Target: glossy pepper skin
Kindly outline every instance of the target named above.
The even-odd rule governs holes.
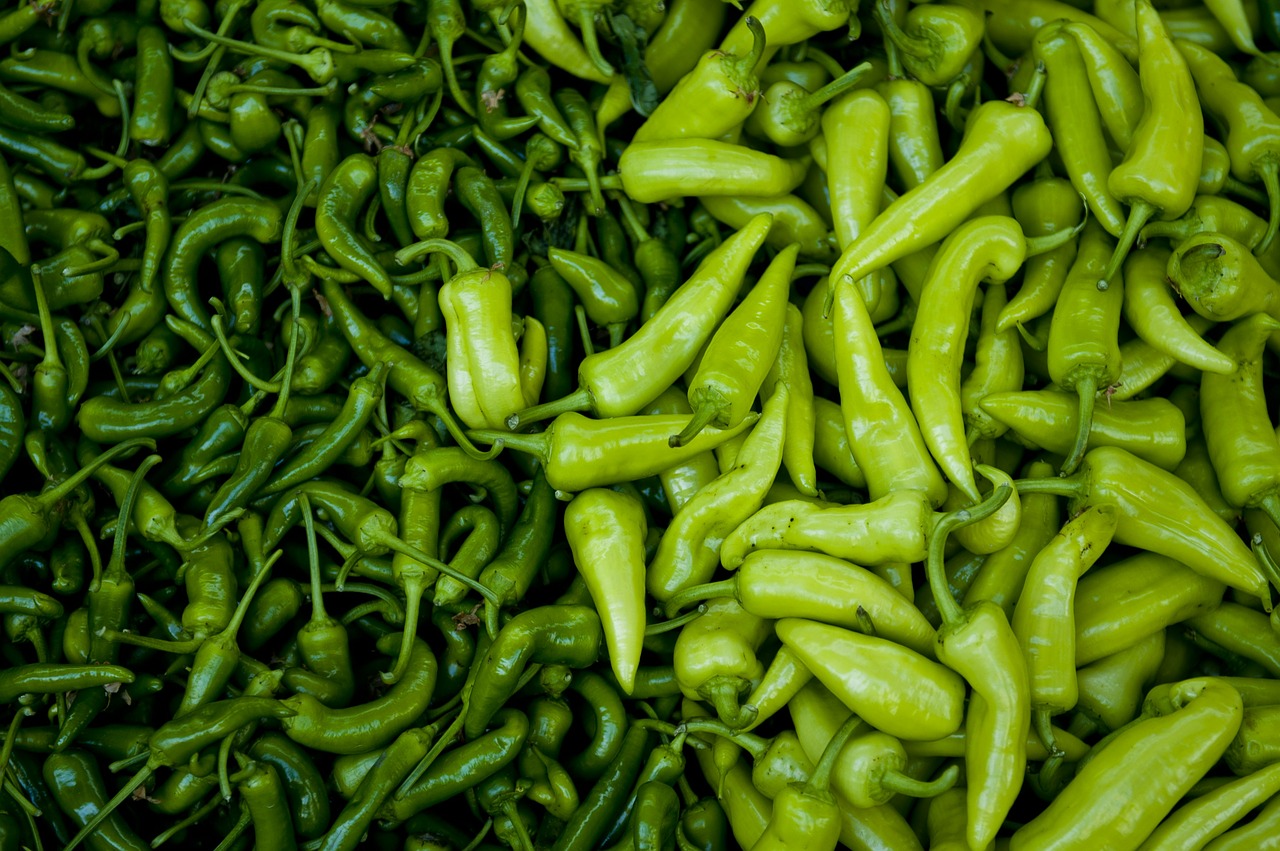
[[[1135,457],[1119,448],[1100,447],[1086,454],[1081,472],[1071,479],[1061,480],[1065,486],[1043,488],[1024,479],[1017,483],[1020,491],[1071,494],[1073,510],[1102,502],[1110,502],[1119,509],[1119,518],[1115,541],[1176,558],[1204,575],[1221,580],[1245,592],[1259,596],[1265,593],[1266,583],[1254,559],[1237,535],[1226,526],[1191,488],[1175,476]],[[1073,479],[1081,484],[1069,485]]]
[[[1105,749],[1092,758],[1046,809],[1016,832],[1011,843],[1012,849],[1077,847],[1081,844],[1100,843],[1119,849],[1137,849],[1188,789],[1217,761],[1240,725],[1242,709],[1240,696],[1228,685],[1207,677],[1156,687],[1148,695],[1143,708],[1143,720],[1119,732]],[[1122,807],[1116,805],[1130,794],[1136,796]]]
[[[1224,376],[1205,373],[1201,379],[1200,410],[1203,433],[1223,496],[1233,505],[1260,508],[1270,516],[1280,516],[1276,487],[1280,466],[1280,448],[1267,411],[1261,367],[1265,346],[1280,324],[1266,314],[1256,314],[1235,323],[1219,341],[1219,347],[1239,364],[1234,374]]]
[[[964,683],[955,673],[915,652],[889,641],[810,621],[786,618],[775,624],[779,636],[814,674],[850,708],[876,727],[901,738],[924,739],[940,738],[954,732],[963,722]]]
[[[907,192],[883,210],[869,226],[845,249],[831,274],[833,282],[843,278],[858,279],[948,235],[981,204],[997,196],[1049,152],[1053,140],[1040,115],[1033,109],[1002,101],[988,101],[971,114],[962,144],[954,157],[915,188]],[[1018,140],[1012,151],[1007,148],[1014,139]]]
[[[612,669],[624,692],[631,694],[640,657],[645,621],[644,596],[644,542],[647,526],[642,506],[637,499],[624,493],[603,489],[589,489],[578,494],[564,512],[565,531],[576,563],[589,588],[602,622]]]
[[[1110,282],[1145,222],[1158,215],[1165,220],[1182,216],[1194,200],[1203,145],[1203,119],[1193,80],[1186,63],[1149,0],[1139,0],[1135,4],[1140,55],[1139,61],[1140,77],[1146,105],[1123,161],[1113,169],[1107,181],[1108,189],[1113,196],[1130,206],[1128,219],[1110,260],[1098,280]]]
[[[580,606],[551,606],[527,611],[508,622],[490,647],[472,688],[472,698],[464,728],[469,738],[478,736],[514,689],[521,674],[528,663],[560,664],[572,667],[585,667],[595,662],[600,653],[603,640],[600,618],[592,609]]]
[[[761,417],[744,440],[731,468],[702,487],[675,516],[662,537],[646,571],[646,588],[658,601],[665,602],[687,587],[710,579],[718,562],[717,553],[733,528],[761,506],[782,465],[782,449],[787,439],[787,392],[781,391],[770,398]]]
[[[1234,72],[1226,62],[1204,47],[1181,41],[1177,46],[1187,64],[1205,108],[1227,126],[1226,144],[1234,177],[1245,182],[1262,181],[1271,204],[1267,230],[1257,248],[1259,252],[1267,251],[1280,225],[1277,214],[1280,209],[1280,118],[1265,105],[1262,98],[1252,87],[1237,80]]]

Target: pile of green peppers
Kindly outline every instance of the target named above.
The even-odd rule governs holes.
[[[513,851],[1223,849],[1275,848],[1280,824],[1280,448],[1275,419],[1280,310],[1280,0],[754,0],[743,9],[719,0],[23,0],[0,11],[0,794],[0,849]]]

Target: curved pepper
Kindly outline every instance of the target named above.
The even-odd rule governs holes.
[[[1240,725],[1242,710],[1240,695],[1222,682],[1204,677],[1155,688],[1145,700],[1144,719],[1118,733],[1104,750],[1091,759],[1048,807],[1014,834],[1010,847],[1016,851],[1031,848],[1068,848],[1098,843],[1117,848],[1135,848],[1147,838],[1181,798],[1219,759]],[[1114,806],[1120,799],[1129,801],[1123,808]]]
[[[830,273],[833,282],[843,278],[858,279],[945,237],[980,206],[1008,188],[1014,181],[1048,154],[1053,140],[1037,111],[1002,101],[990,101],[975,109],[967,123],[967,131],[955,156],[916,187],[908,191],[883,210],[844,252]]]

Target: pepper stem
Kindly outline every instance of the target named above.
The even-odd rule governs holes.
[[[951,765],[931,781],[921,781],[896,771],[888,772],[879,780],[882,789],[916,798],[932,798],[954,787],[959,778],[960,769],[958,765]]]
[[[436,570],[441,574],[451,578],[478,594],[486,601],[486,626],[492,639],[497,636],[497,614],[500,604],[494,592],[474,579],[455,569],[446,563],[432,557],[427,553],[395,536],[384,532],[377,532],[371,535],[371,540]]]
[[[665,633],[680,628],[705,613],[704,607],[700,607],[677,617],[673,617],[663,621],[649,624],[644,631],[644,636],[649,637]]]
[[[1068,476],[1075,472],[1086,452],[1091,431],[1092,421],[1098,387],[1098,375],[1090,373],[1079,378],[1075,383],[1075,389],[1079,398],[1077,431],[1072,448],[1060,470],[1061,475]]]
[[[826,744],[817,764],[805,785],[806,794],[821,794],[827,792],[831,774],[837,763],[838,756],[850,739],[867,724],[855,714],[851,714]]]
[[[1063,755],[1063,751],[1057,743],[1052,726],[1052,712],[1047,708],[1037,707],[1033,709],[1032,718],[1033,727],[1038,737],[1053,757]]]
[[[923,60],[929,59],[936,51],[927,39],[910,34],[901,28],[889,10],[887,3],[882,1],[875,4],[873,11],[874,16],[884,35],[897,49],[912,57]]]
[[[945,514],[935,524],[929,542],[926,561],[926,575],[940,614],[945,624],[954,624],[963,619],[961,607],[952,595],[945,571],[944,552],[947,538],[952,531],[985,519],[1000,509],[1015,490],[1009,482],[1001,482],[986,499],[972,506]]]
[[[1269,161],[1258,167],[1257,172],[1266,190],[1268,202],[1268,224],[1263,238],[1254,249],[1255,254],[1265,253],[1271,245],[1280,226],[1280,165],[1273,161]]]
[[[1062,229],[1050,234],[1025,238],[1026,252],[1025,256],[1029,258],[1055,250],[1072,241],[1086,226],[1089,217],[1087,205],[1083,205],[1083,214],[1080,222],[1071,229]]]
[[[681,591],[672,596],[664,605],[664,613],[667,618],[671,618],[683,608],[695,602],[724,597],[737,597],[737,578],[728,579],[695,585]]]
[[[1047,73],[1043,62],[1038,62],[1028,86],[1028,91],[1024,93],[1023,106],[1029,108],[1036,109],[1046,82]]]
[[[334,65],[331,53],[325,48],[319,48],[309,53],[301,54],[284,51],[249,42],[240,41],[203,29],[188,19],[184,19],[183,23],[191,34],[241,53],[273,59],[302,68],[310,75],[315,82],[323,84],[333,77]]]
[[[489,451],[480,451],[472,441],[470,435],[479,433],[464,430],[452,412],[442,400],[436,399],[427,411],[437,416],[441,420],[449,434],[458,443],[459,447],[470,456],[479,460],[488,460],[497,456],[508,441],[502,432],[497,432],[498,437],[492,438],[493,444]]]
[[[446,239],[434,238],[420,241],[397,251],[395,255],[395,260],[398,265],[405,266],[429,253],[438,253],[446,255],[454,263],[458,274],[478,269],[479,266],[469,253],[455,242]]]
[[[1251,547],[1256,559],[1273,587],[1280,588],[1280,566],[1276,562],[1266,546],[1261,534],[1255,534],[1251,541]],[[1269,595],[1263,600],[1264,608],[1271,609]],[[1268,502],[1276,502],[1276,496],[1268,497]]]
[[[749,726],[755,719],[757,712],[754,708],[741,705],[738,698],[749,688],[750,683],[737,676],[717,675],[698,688],[698,692],[714,708],[719,719],[731,729],[738,730]]]
[[[1223,185],[1223,194],[1231,195],[1259,204],[1267,203],[1268,199],[1267,193],[1259,191],[1255,188],[1231,176],[1227,176]]]
[[[104,628],[96,635],[113,643],[126,644],[160,652],[172,653],[182,655],[193,653],[204,643],[205,637],[194,638],[183,641],[173,641],[155,638],[134,633],[124,632],[109,628]]]
[[[596,10],[591,3],[584,2],[579,5],[577,17],[577,22],[582,34],[582,43],[586,53],[596,67],[607,77],[612,77],[616,71],[604,57],[600,50],[595,20]]]
[[[732,729],[720,720],[708,717],[691,718],[675,728],[677,732],[682,730],[687,734],[711,734],[727,739],[740,747],[755,759],[761,758],[768,751],[771,741],[757,734]]]
[[[1097,284],[1099,290],[1104,291],[1109,288],[1111,279],[1119,272],[1122,263],[1135,242],[1139,233],[1158,210],[1155,206],[1143,199],[1136,199],[1131,204],[1128,218],[1109,262]]]
[[[507,428],[513,431],[535,422],[553,418],[563,413],[587,411],[592,407],[591,393],[585,388],[580,388],[564,397],[527,408],[511,415],[504,421]],[[495,439],[501,439],[514,448],[539,454],[537,450],[523,448],[511,440],[503,433],[494,431]],[[472,431],[471,435],[480,435],[480,431]]]
[[[706,426],[710,424],[727,405],[713,397],[705,400],[695,408],[692,417],[681,432],[670,437],[668,441],[669,446],[674,448],[683,446],[696,437]]]
[[[755,69],[760,63],[767,49],[767,37],[762,23],[754,16],[748,15],[744,22],[751,34],[752,40],[751,46],[745,54],[740,57],[727,57],[725,61],[733,61],[733,69],[729,74],[731,79],[740,76],[745,77],[754,74]],[[745,80],[735,80],[735,82],[745,82]]]
[[[141,447],[154,450],[155,444],[151,438],[138,438],[122,442],[103,452],[79,470],[53,487],[42,492],[35,498],[44,506],[52,506],[66,498],[96,472],[100,467]],[[124,513],[125,507],[121,505],[121,516],[129,516]]]
[[[401,680],[408,668],[413,643],[416,633],[421,607],[421,601],[427,582],[427,577],[420,567],[415,567],[412,574],[402,580],[402,588],[405,598],[405,619],[401,637],[399,653],[391,670],[380,674],[381,681],[389,686]]]
[[[793,108],[801,115],[807,115],[854,86],[873,68],[872,64],[868,60],[858,65],[818,89],[799,99]]]

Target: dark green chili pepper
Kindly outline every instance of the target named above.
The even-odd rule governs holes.
[[[322,284],[322,292],[338,324],[356,356],[370,368],[379,363],[385,363],[389,368],[387,384],[406,398],[415,409],[434,414],[443,421],[448,431],[465,451],[478,457],[485,457],[467,437],[446,403],[447,384],[442,375],[413,354],[397,346],[378,331],[358,309],[335,281],[324,280]]]
[[[158,401],[131,403],[102,396],[91,397],[82,404],[77,414],[77,422],[83,435],[94,442],[110,444],[137,437],[164,437],[174,435],[199,425],[224,398],[229,389],[231,368],[225,359],[217,353],[207,364],[194,384],[177,394]]]
[[[236,758],[241,770],[230,778],[235,784],[243,806],[248,810],[254,831],[255,844],[283,851],[295,851],[297,844],[280,774],[271,763],[251,759],[237,752]]]
[[[584,96],[576,89],[561,88],[555,93],[554,100],[565,116],[577,142],[577,148],[570,147],[570,159],[582,169],[588,182],[590,205],[587,211],[595,216],[606,210],[599,179],[599,167],[604,155],[600,142],[594,116]]]
[[[46,756],[43,769],[44,780],[62,812],[83,829],[97,814],[102,812],[107,800],[107,789],[95,759],[85,751],[72,749]],[[150,846],[136,835],[120,814],[114,814],[94,826],[94,847],[117,849],[121,851],[144,851]]]
[[[432,806],[448,800],[481,782],[515,760],[529,733],[529,722],[524,713],[512,708],[499,710],[493,717],[491,728],[455,747],[443,752],[424,773],[406,788],[405,783],[384,806],[379,815],[387,822],[399,823]]]
[[[85,666],[54,663],[33,663],[6,668],[0,674],[0,703],[10,703],[25,694],[55,694],[116,684],[133,682],[134,676],[130,670],[116,665],[93,665]]]
[[[130,118],[129,135],[131,140],[150,146],[160,146],[168,143],[172,133],[171,126],[174,72],[166,34],[158,26],[144,26],[138,32],[136,41],[138,61],[134,90],[134,100]]]
[[[650,734],[646,727],[632,726],[627,732],[617,756],[609,763],[607,771],[600,777],[567,823],[553,847],[554,851],[584,851],[598,846],[611,825],[626,806],[629,799],[627,791],[633,787],[649,752]]]
[[[546,606],[521,613],[507,623],[495,639],[479,669],[474,682],[464,727],[468,739],[480,735],[503,704],[515,690],[519,679],[528,664],[561,664],[580,669],[594,663],[601,650],[602,636],[599,617],[592,609],[580,606]]]
[[[488,134],[499,141],[514,137],[536,125],[540,120],[538,116],[529,114],[516,118],[509,116],[503,102],[520,74],[520,67],[516,58],[522,42],[528,13],[521,7],[515,7],[512,12],[516,17],[509,40],[503,50],[487,55],[483,61],[477,77],[475,113],[480,126]]]
[[[203,206],[188,216],[175,232],[165,260],[163,276],[165,295],[175,315],[206,330],[211,328],[209,314],[199,293],[197,269],[205,252],[233,237],[247,237],[264,244],[272,243],[280,239],[283,230],[284,216],[278,205],[271,201],[236,197],[226,197]]]
[[[273,473],[271,478],[258,492],[262,497],[279,493],[321,473],[351,444],[368,423],[381,400],[385,371],[384,364],[376,364],[370,373],[355,381],[343,410],[318,439],[305,450],[292,457]]]
[[[513,263],[515,244],[511,218],[493,181],[478,168],[466,166],[458,169],[454,179],[454,186],[458,199],[476,220],[483,223],[485,265],[500,269],[510,277],[516,273]]]
[[[539,129],[557,142],[571,148],[575,148],[579,145],[576,135],[554,102],[551,92],[551,79],[549,73],[539,65],[530,65],[515,79],[515,94],[522,108],[528,115],[536,117]]]
[[[387,271],[377,260],[356,229],[356,220],[360,212],[378,189],[378,166],[374,158],[366,154],[356,153],[341,161],[326,177],[319,191],[316,212],[316,233],[325,251],[340,267],[354,274],[371,285],[386,298],[390,298],[392,287]]]
[[[298,835],[306,839],[317,838],[328,829],[330,822],[330,804],[324,778],[306,751],[280,733],[268,732],[260,735],[249,749],[249,755],[259,761],[274,766],[284,783],[284,787],[295,829]]]
[[[450,189],[452,175],[455,168],[473,165],[472,160],[463,152],[455,148],[437,148],[418,158],[410,172],[406,203],[409,219],[414,235],[420,239],[443,238],[449,234],[449,223],[444,211],[444,205]]]

